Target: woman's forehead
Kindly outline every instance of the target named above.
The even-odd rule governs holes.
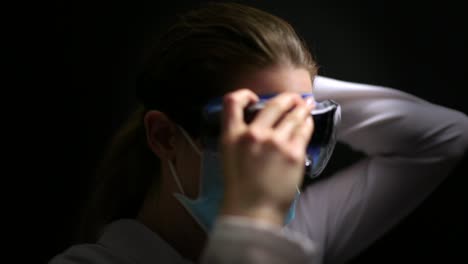
[[[310,74],[306,69],[291,67],[275,67],[259,71],[257,71],[249,75],[241,77],[236,86],[237,89],[242,88],[247,88],[260,95],[264,94],[268,94],[285,92],[312,93],[312,86],[313,86]]]

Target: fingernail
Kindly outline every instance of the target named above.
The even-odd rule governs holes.
[[[306,104],[309,105],[315,105],[315,101],[313,97],[308,97],[306,100]]]

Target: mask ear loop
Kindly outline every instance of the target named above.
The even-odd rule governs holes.
[[[172,162],[169,159],[168,161],[168,165],[172,175],[181,194],[185,195],[185,193],[183,189],[182,185],[180,181],[174,166]]]
[[[197,146],[193,141],[186,131],[181,127],[179,126],[177,126],[183,135],[195,151],[201,156],[201,152],[199,148]]]
[[[168,162],[169,168],[178,187],[181,194],[185,195],[185,193],[182,186],[176,171],[171,161],[169,160]]]
[[[178,128],[184,137],[199,156],[201,156],[201,152],[200,150],[188,134],[181,126],[177,125]],[[179,189],[181,192],[181,194],[185,195],[185,193],[182,187],[182,185],[177,174],[173,165],[171,161],[169,161],[169,168]],[[201,190],[199,190],[199,193],[201,193]]]
[[[185,195],[181,182],[175,169],[174,166],[171,161],[168,161],[169,168],[178,187],[181,193],[181,194]],[[200,151],[188,134],[185,131],[182,127],[178,126],[177,126],[185,138],[196,152],[200,155],[201,155],[201,152]]]

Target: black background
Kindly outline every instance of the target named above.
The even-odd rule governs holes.
[[[25,214],[23,228],[35,242],[27,242],[40,251],[33,256],[42,263],[72,244],[74,227],[77,223],[78,211],[88,190],[94,167],[111,135],[126,117],[134,103],[134,78],[144,50],[152,34],[163,29],[176,13],[196,6],[200,1],[58,1],[52,6],[20,13],[16,23],[24,17],[21,29],[11,31],[21,41],[12,44],[20,48],[10,67],[20,70],[12,90],[15,96],[5,112],[12,117],[8,131],[20,136],[10,153],[21,161],[15,165],[14,179],[20,179],[20,194],[28,193],[16,209]],[[389,86],[418,96],[430,101],[468,113],[468,105],[465,100],[466,88],[467,33],[464,9],[454,1],[417,2],[373,1],[291,1],[238,1],[264,9],[289,21],[306,40],[321,66],[319,74],[340,79]],[[453,263],[455,259],[468,259],[462,245],[466,245],[467,230],[466,167],[460,166],[435,193],[404,221],[355,260],[356,263],[387,262],[411,262],[440,261]],[[339,167],[353,159],[345,146],[339,146],[335,160],[331,162],[330,167]]]

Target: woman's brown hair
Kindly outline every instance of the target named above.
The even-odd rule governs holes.
[[[95,189],[83,214],[83,225],[80,231],[81,241],[95,241],[100,231],[107,223],[120,218],[132,218],[136,216],[150,187],[158,184],[159,161],[146,144],[143,116],[147,110],[156,109],[164,113],[174,122],[180,125],[194,138],[199,137],[199,114],[202,107],[208,100],[235,88],[235,81],[244,75],[267,67],[286,66],[307,69],[313,79],[317,69],[315,62],[304,43],[298,36],[290,24],[278,17],[252,7],[233,3],[212,3],[188,12],[180,17],[157,41],[144,63],[142,73],[137,83],[137,96],[141,105],[116,134],[97,172]]]

